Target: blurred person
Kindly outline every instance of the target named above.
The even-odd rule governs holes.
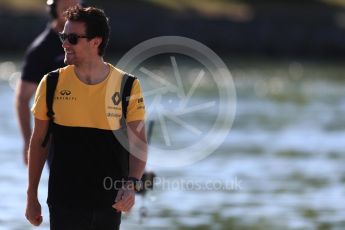
[[[64,60],[67,66],[59,69],[58,81],[56,87],[54,99],[54,120],[49,120],[46,99],[47,80],[51,79],[49,74],[44,77],[38,86],[32,111],[35,118],[34,128],[29,147],[29,178],[27,196],[26,217],[32,225],[38,226],[42,223],[41,206],[37,197],[37,192],[42,171],[47,156],[48,148],[43,146],[50,126],[52,131],[50,138],[53,143],[54,156],[50,170],[47,202],[50,214],[50,229],[55,230],[72,230],[93,229],[112,230],[119,229],[121,218],[121,212],[129,212],[135,202],[135,193],[138,189],[139,180],[142,176],[146,164],[147,154],[147,143],[144,124],[145,106],[139,81],[133,76],[126,116],[122,116],[123,102],[116,95],[121,91],[122,85],[127,74],[104,61],[103,57],[109,38],[109,22],[103,11],[92,7],[84,8],[77,6],[67,10],[65,14],[67,19],[63,31],[60,36],[65,53]],[[129,153],[121,144],[120,140],[112,133],[122,129],[122,121],[127,125]],[[110,189],[105,187],[105,178],[111,178],[115,186]],[[107,96],[107,85],[111,85],[111,93]]]
[[[38,85],[44,74],[48,73],[48,72],[64,66],[64,52],[57,33],[62,31],[65,21],[63,13],[67,8],[81,3],[81,0],[48,0],[47,3],[52,20],[48,24],[46,28],[33,42],[29,47],[26,53],[25,62],[22,72],[21,80],[19,82],[16,95],[16,107],[20,128],[24,142],[23,155],[24,162],[27,166],[28,158],[28,149],[31,133],[31,118],[30,114],[29,103]]]

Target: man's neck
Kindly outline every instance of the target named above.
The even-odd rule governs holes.
[[[89,62],[84,63],[80,65],[76,65],[75,68],[75,72],[77,76],[80,80],[86,84],[92,85],[95,84],[102,82],[108,75],[110,70],[109,65],[103,61],[103,57],[102,59],[101,57],[94,60],[90,60]]]

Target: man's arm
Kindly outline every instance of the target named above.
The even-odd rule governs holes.
[[[148,150],[145,128],[144,121],[135,121],[131,122],[128,122],[127,125],[128,136],[130,153],[129,160],[129,177],[134,177],[140,180],[143,174],[145,167],[147,159],[147,148]],[[135,202],[135,192],[133,187],[129,188],[120,189],[115,200],[115,204],[113,206],[116,210],[128,212],[133,206]]]
[[[27,81],[20,80],[18,86],[16,94],[16,109],[20,128],[24,142],[23,155],[23,159],[25,164],[27,165],[28,163],[28,149],[31,135],[30,112],[29,103],[31,98],[35,92],[37,87],[36,83],[32,83]]]
[[[48,154],[48,147],[42,148],[42,144],[48,129],[49,120],[40,120],[35,118],[35,123],[33,132],[30,143],[29,150],[28,173],[28,183],[27,198],[26,217],[30,223],[36,226],[40,225],[42,221],[41,211],[41,207],[38,198],[38,187],[41,176],[42,170]]]
[[[147,141],[144,121],[134,121],[127,124],[128,128],[128,134],[130,153],[131,153],[129,157],[129,177],[134,177],[140,180],[144,172],[146,164],[147,158],[147,148],[148,150]]]

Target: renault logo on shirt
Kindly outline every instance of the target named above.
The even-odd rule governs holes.
[[[120,94],[119,92],[115,92],[113,96],[112,95],[112,100],[114,104],[114,105],[118,106],[121,101]]]
[[[61,90],[60,93],[60,95],[65,96],[69,96],[71,93],[71,91],[67,90]]]

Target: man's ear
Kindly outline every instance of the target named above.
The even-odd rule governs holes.
[[[96,37],[92,39],[92,44],[93,46],[98,48],[102,42],[102,38],[100,37]]]

